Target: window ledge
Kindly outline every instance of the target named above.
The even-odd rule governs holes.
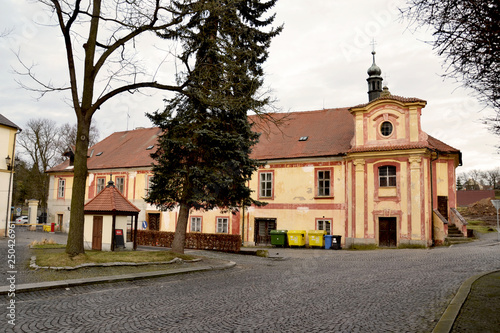
[[[315,196],[314,199],[334,199],[334,196]]]

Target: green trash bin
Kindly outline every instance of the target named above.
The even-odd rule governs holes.
[[[309,242],[309,246],[312,247],[323,247],[324,245],[324,236],[326,235],[326,231],[324,230],[309,230],[308,232]]]
[[[288,245],[287,242],[287,230],[271,230],[270,232],[271,240],[271,244],[275,246],[280,246],[285,247]]]

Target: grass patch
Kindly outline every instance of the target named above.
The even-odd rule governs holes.
[[[471,220],[467,221],[467,229],[476,231],[485,234],[483,233],[495,232],[495,230],[485,222],[480,220]]]
[[[375,244],[353,244],[347,249],[352,250],[374,250],[378,249],[378,246]]]
[[[196,258],[193,256],[179,254],[169,251],[121,251],[117,252],[101,251],[87,251],[83,254],[72,257],[65,253],[64,249],[35,249],[34,250],[37,260],[37,265],[41,266],[60,267],[72,267],[87,263],[94,263],[127,262],[136,263],[169,261],[177,257],[186,260],[190,260]]]
[[[38,244],[36,245],[31,245],[32,248],[37,249],[59,249],[64,248],[67,246],[63,244]]]
[[[398,249],[426,249],[428,248],[424,245],[418,244],[400,244],[398,247]]]

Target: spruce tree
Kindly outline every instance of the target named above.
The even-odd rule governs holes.
[[[261,113],[270,100],[258,95],[263,82],[264,72],[262,66],[268,56],[268,50],[272,38],[280,33],[283,27],[270,28],[275,16],[263,17],[275,4],[276,0],[265,1],[253,0],[206,0],[202,1],[178,1],[173,3],[181,22],[181,27],[164,33],[163,37],[176,39],[184,46],[180,58],[186,69],[178,79],[187,83],[186,90],[168,101],[166,110],[149,115],[154,124],[163,129],[163,134],[159,137],[158,150],[152,155],[156,162],[153,168],[154,175],[147,201],[164,210],[171,210],[179,207],[179,213],[172,250],[179,253],[184,253],[185,236],[190,209],[219,209],[233,211],[243,204],[262,204],[250,199],[251,191],[246,185],[259,165],[258,161],[250,158],[251,149],[258,141],[259,135],[253,131],[247,117],[249,111]]]

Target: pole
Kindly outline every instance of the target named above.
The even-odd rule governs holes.
[[[492,205],[493,204],[497,211],[497,241],[500,242],[500,231],[499,216],[500,204],[500,200],[491,200]]]

